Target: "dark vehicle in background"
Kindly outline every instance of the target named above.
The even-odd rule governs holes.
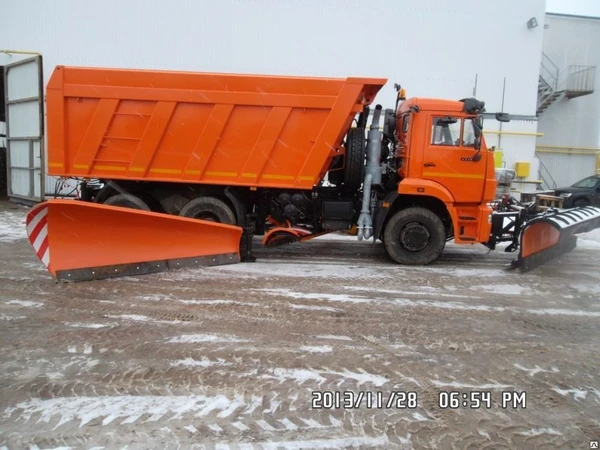
[[[555,189],[555,195],[561,197],[563,200],[563,208],[570,208],[584,206],[600,206],[600,175],[594,175],[581,180],[568,187],[563,187]]]

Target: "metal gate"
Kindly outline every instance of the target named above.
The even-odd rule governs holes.
[[[7,189],[9,198],[31,203],[43,201],[45,195],[44,130],[43,87],[42,56],[35,56],[7,65],[4,69],[6,109],[6,139],[8,172],[7,177]]]
[[[536,149],[536,155],[540,162],[539,167],[539,177],[544,181],[543,189],[553,189],[568,186],[584,178],[598,173],[600,166],[600,148],[578,147],[538,146]]]

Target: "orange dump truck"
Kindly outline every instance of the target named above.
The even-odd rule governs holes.
[[[550,212],[542,216],[505,199],[497,202],[493,151],[487,148],[482,133],[484,104],[476,100],[405,99],[400,89],[393,109],[370,108],[386,78],[316,78],[88,68],[57,66],[48,84],[46,98],[47,112],[48,174],[80,180],[77,200],[49,200],[34,207],[26,219],[29,238],[39,258],[59,280],[84,280],[153,272],[179,267],[252,261],[252,236],[261,234],[267,247],[311,239],[329,231],[354,230],[359,239],[381,239],[392,261],[403,264],[429,264],[439,256],[448,240],[463,244],[481,243],[493,249],[498,242],[510,240],[509,251],[521,250],[516,263],[526,268],[575,247],[574,234],[600,226],[600,210],[593,208]]]

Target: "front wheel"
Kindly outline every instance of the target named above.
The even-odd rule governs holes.
[[[386,224],[382,240],[389,256],[397,263],[408,265],[426,265],[437,259],[444,249],[446,238],[446,230],[440,218],[434,213],[426,208],[412,207],[396,212]]]

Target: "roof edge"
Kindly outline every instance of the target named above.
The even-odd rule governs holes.
[[[600,17],[596,16],[575,15],[573,14],[556,13],[550,12],[545,12],[546,15],[564,17],[570,18],[589,19],[596,20],[600,20]]]

